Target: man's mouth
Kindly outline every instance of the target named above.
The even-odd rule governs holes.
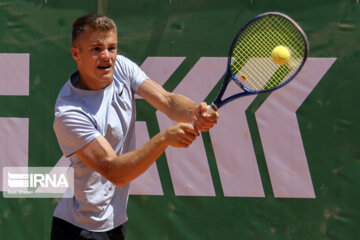
[[[108,70],[112,67],[111,66],[110,64],[107,64],[103,65],[99,65],[97,68],[100,70]]]

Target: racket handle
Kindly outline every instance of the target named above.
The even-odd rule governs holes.
[[[217,104],[216,106],[213,102],[212,104],[208,105],[207,115],[210,116],[215,117],[213,116],[218,115],[217,111],[218,109]]]
[[[208,108],[206,112],[206,115],[211,116],[217,115],[217,113],[218,107],[213,103],[209,105],[208,104]],[[198,113],[195,118],[195,120],[201,117],[201,113]]]
[[[210,105],[208,106],[215,111],[217,111],[219,109],[217,105],[213,103]]]
[[[194,115],[194,120],[193,124],[195,128],[196,128],[200,131],[209,131],[216,123],[217,118],[218,120],[219,115],[216,110],[217,108],[218,107],[214,104],[210,104],[212,105],[207,105],[207,107],[206,112],[200,113],[198,113],[195,117]],[[196,124],[196,120],[197,122],[200,118],[204,118],[202,116],[203,113],[205,113],[205,123],[204,120],[201,120]],[[198,127],[197,125],[198,123],[199,125]]]

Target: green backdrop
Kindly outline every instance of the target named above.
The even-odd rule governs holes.
[[[104,13],[113,18],[118,26],[120,52],[140,64],[149,56],[185,56],[186,60],[164,86],[172,91],[201,56],[226,57],[229,45],[237,31],[251,18],[265,11],[279,11],[290,15],[301,25],[308,36],[310,44],[310,57],[338,58],[297,112],[303,142],[316,195],[315,199],[274,198],[272,191],[259,136],[253,114],[255,110],[267,96],[263,95],[258,97],[247,113],[266,198],[224,197],[211,146],[210,134],[203,133],[216,194],[215,197],[175,196],[165,156],[161,157],[157,163],[165,196],[130,196],[128,212],[127,239],[281,239],[294,240],[357,239],[360,232],[360,143],[359,139],[360,103],[358,99],[360,56],[360,5],[358,0],[288,0],[196,0],[139,0],[135,1],[111,0],[0,0],[0,53],[30,53],[30,63],[29,96],[0,96],[0,117],[12,117],[29,118],[29,166],[54,166],[61,155],[52,127],[54,102],[61,87],[75,68],[70,52],[71,36],[71,25],[75,18],[84,14],[94,12]],[[0,239],[49,239],[52,214],[58,199],[8,199],[0,196]],[[156,122],[155,111],[142,100],[138,100],[138,119],[147,121],[150,135],[155,135],[159,128]]]

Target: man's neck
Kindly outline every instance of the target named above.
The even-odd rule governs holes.
[[[78,80],[76,84],[76,87],[80,89],[87,90],[101,90],[105,88],[110,85],[111,85],[112,81],[106,82],[105,82],[101,85],[100,86],[98,82],[89,80],[90,79],[84,80],[84,78],[79,71]],[[93,83],[95,84],[92,84]]]

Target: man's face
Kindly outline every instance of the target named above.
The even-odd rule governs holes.
[[[72,49],[72,55],[77,64],[80,75],[79,86],[82,88],[96,90],[103,89],[112,83],[115,63],[117,52],[117,34],[116,30],[104,31],[97,31],[87,30],[79,36],[75,41]]]

